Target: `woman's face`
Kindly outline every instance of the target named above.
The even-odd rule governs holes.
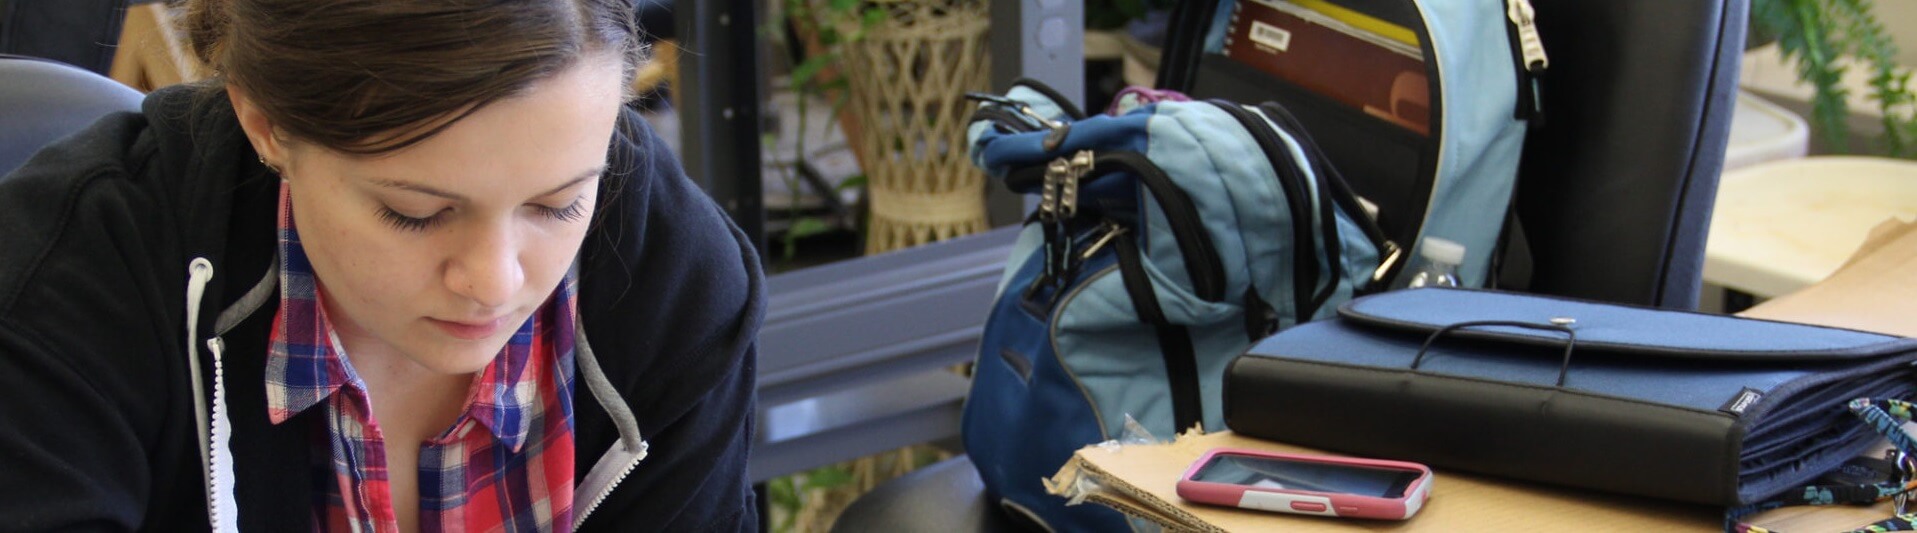
[[[342,154],[310,144],[272,140],[270,126],[236,90],[234,100],[250,138],[266,160],[280,167],[289,184],[293,217],[322,292],[323,308],[355,362],[365,358],[439,374],[464,374],[478,371],[491,361],[522,323],[553,293],[577,254],[594,211],[598,182],[607,165],[607,149],[622,102],[621,64],[609,54],[595,54],[519,96],[490,103],[419,144],[385,155],[367,157]]]

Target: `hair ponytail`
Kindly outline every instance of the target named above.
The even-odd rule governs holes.
[[[231,20],[228,12],[229,4],[228,0],[186,0],[183,19],[181,23],[194,53],[203,64],[215,71],[221,70],[222,65],[219,56]]]

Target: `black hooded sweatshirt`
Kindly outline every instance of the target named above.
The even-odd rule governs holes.
[[[278,303],[275,219],[279,181],[258,163],[223,93],[183,85],[149,95],[141,113],[117,113],[43,151],[0,183],[0,531],[90,530],[311,531],[314,508],[310,435],[325,424],[322,410],[312,408],[278,426],[267,421],[264,376],[268,330]],[[580,332],[575,396],[576,480],[574,515],[584,515],[581,531],[743,531],[759,527],[746,467],[753,429],[756,333],[763,315],[762,275],[753,245],[689,179],[643,120],[627,111],[611,139],[610,168],[600,183],[599,210],[578,257]]]

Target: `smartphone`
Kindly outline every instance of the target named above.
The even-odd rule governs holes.
[[[1176,485],[1178,496],[1193,502],[1260,510],[1321,516],[1395,520],[1405,520],[1415,515],[1429,497],[1433,474],[1427,466],[1409,462],[1279,453],[1235,448],[1216,448],[1207,452],[1186,471]]]

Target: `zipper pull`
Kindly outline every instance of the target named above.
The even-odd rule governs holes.
[[[1513,53],[1517,56],[1519,69],[1518,78],[1518,105],[1515,118],[1541,123],[1544,115],[1541,93],[1540,80],[1549,67],[1549,61],[1536,26],[1534,9],[1529,0],[1507,0],[1507,17],[1514,31]]]
[[[1080,150],[1068,159],[1062,157],[1053,164],[1064,163],[1060,173],[1060,181],[1057,185],[1058,189],[1057,204],[1055,208],[1057,216],[1062,219],[1069,219],[1076,216],[1077,196],[1081,179],[1093,169],[1095,162],[1094,152],[1090,150]]]
[[[1076,215],[1078,185],[1081,178],[1092,169],[1095,158],[1091,150],[1082,150],[1069,157],[1060,157],[1049,162],[1043,177],[1039,215],[1046,238],[1046,257],[1045,272],[1047,276],[1059,283],[1069,282],[1061,274],[1071,267],[1070,238],[1067,234],[1067,222]]]
[[[1388,240],[1383,243],[1381,253],[1383,257],[1371,278],[1371,285],[1375,287],[1386,280],[1384,279],[1395,271],[1398,263],[1402,260],[1403,249],[1394,242]]]
[[[1038,216],[1044,237],[1044,246],[1045,257],[1043,279],[1058,280],[1064,265],[1069,242],[1064,239],[1064,230],[1060,215],[1060,186],[1065,174],[1069,173],[1069,163],[1066,158],[1060,157],[1048,163],[1042,179],[1041,193]]]
[[[1068,166],[1066,159],[1061,157],[1049,163],[1043,175],[1040,202],[1038,208],[1040,222],[1048,224],[1054,223],[1058,220],[1059,192],[1059,183]]]
[[[1092,259],[1097,253],[1127,232],[1127,228],[1111,221],[1107,220],[1101,223],[1103,233],[1096,238],[1080,252],[1079,257],[1080,262],[1086,262]]]
[[[1550,65],[1535,23],[1535,12],[1529,0],[1508,0],[1508,17],[1517,26],[1521,56],[1525,70],[1537,74],[1543,73]]]

